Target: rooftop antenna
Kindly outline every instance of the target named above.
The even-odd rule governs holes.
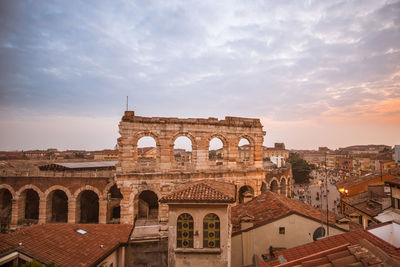
[[[128,111],[128,96],[126,96],[126,111]]]

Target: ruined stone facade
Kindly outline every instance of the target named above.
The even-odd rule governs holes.
[[[135,116],[134,111],[126,111],[119,125],[119,131],[121,136],[118,140],[119,152],[119,162],[117,166],[116,182],[123,196],[121,203],[121,223],[133,223],[134,218],[138,216],[140,194],[145,191],[152,191],[159,199],[186,182],[207,179],[232,182],[237,186],[238,190],[243,187],[248,188],[253,194],[258,195],[267,172],[263,169],[262,154],[262,147],[264,132],[259,119],[228,117],[221,121],[215,118],[201,119],[187,119]],[[143,166],[138,160],[138,140],[143,137],[151,137],[155,140],[156,146],[155,164]],[[192,145],[191,161],[181,164],[174,159],[174,141],[181,136],[189,137]],[[220,139],[223,145],[223,157],[222,164],[218,164],[214,161],[210,161],[208,156],[210,141],[214,138]],[[250,158],[244,162],[239,160],[238,146],[241,139],[245,139],[249,142]],[[160,203],[158,211],[158,222],[165,225],[168,220],[168,206]]]
[[[134,224],[135,219],[144,219],[160,226],[161,232],[167,233],[166,228],[168,217],[168,205],[157,202],[162,197],[189,181],[212,180],[235,183],[237,190],[236,202],[244,202],[266,190],[271,190],[290,197],[292,189],[292,177],[290,167],[270,170],[264,166],[262,157],[264,132],[259,119],[227,117],[221,121],[215,118],[203,119],[184,119],[135,116],[134,111],[127,111],[119,124],[120,137],[118,141],[119,151],[119,161],[116,166],[116,170],[73,170],[69,171],[41,170],[37,167],[46,163],[35,162],[36,168],[14,168],[12,174],[0,169],[0,223],[8,228],[15,229],[24,223],[51,222],[65,222],[72,223],[81,222]],[[173,142],[181,135],[190,139],[192,146],[192,152],[180,152],[182,156],[188,154],[187,161],[177,160]],[[156,146],[149,157],[140,157],[141,153],[138,144],[139,139],[146,136],[154,139]],[[218,158],[210,157],[210,141],[217,137],[224,146],[218,150]],[[245,161],[239,157],[239,143],[242,138],[247,140]],[[136,225],[145,225],[149,222],[137,223]],[[86,214],[84,210],[96,212]],[[94,206],[88,206],[92,201]]]

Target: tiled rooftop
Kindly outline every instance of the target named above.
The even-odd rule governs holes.
[[[320,253],[327,250],[336,248],[340,246],[346,245],[355,245],[359,244],[363,242],[362,240],[366,240],[374,246],[382,250],[386,253],[392,257],[396,259],[400,259],[400,249],[396,249],[395,247],[383,240],[368,232],[368,230],[361,230],[337,235],[324,238],[320,240],[310,243],[296,247],[280,251],[274,253],[276,257],[280,256],[290,262],[296,261],[314,254]],[[262,266],[275,266],[280,264],[279,260],[275,260],[263,264]],[[383,225],[373,227],[376,228],[383,226]],[[290,265],[284,265],[287,266],[292,266]]]
[[[316,220],[321,221],[321,210],[298,200],[293,199],[268,191],[256,197],[250,201],[232,207],[232,219],[233,231],[234,233],[240,231],[240,227],[239,216],[248,215],[254,218],[254,227],[256,227],[277,219],[294,213]],[[329,223],[334,226],[336,223],[337,214],[330,212],[329,215]],[[322,220],[326,223],[326,213],[323,212]]]
[[[234,184],[223,182],[204,180],[197,182],[189,183],[183,186],[183,188],[177,190],[168,195],[161,198],[159,202],[214,202],[233,203],[236,199],[235,194],[236,190]]]
[[[120,244],[126,244],[132,231],[132,225],[106,224],[81,224],[54,223],[50,224],[42,224],[36,225],[8,234],[0,234],[0,255],[14,249],[32,256],[42,262],[48,264],[53,263],[57,266],[90,266],[110,252]],[[81,229],[87,232],[86,234],[79,234],[76,230]]]

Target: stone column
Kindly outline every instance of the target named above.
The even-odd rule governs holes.
[[[260,137],[255,137],[254,142],[255,142],[254,145],[254,166],[258,168],[263,168],[263,149],[262,145],[263,141],[263,137],[262,136]]]
[[[227,151],[227,155],[224,155],[224,160],[226,156],[227,157],[228,167],[235,168],[236,168],[236,164],[238,156],[238,142],[237,138],[232,138],[226,142],[230,143],[229,144],[229,149],[225,150]]]
[[[207,138],[205,136],[197,137],[196,136],[197,150],[192,152],[192,153],[196,155],[197,159],[197,161],[193,163],[195,163],[195,169],[198,170],[207,169],[208,167],[208,162],[209,146]]]
[[[160,169],[163,170],[167,170],[171,169],[174,155],[173,150],[173,143],[171,147],[171,141],[169,137],[166,137],[164,136],[159,138],[160,146],[159,145],[160,161]]]
[[[99,202],[99,223],[102,224],[106,224],[107,222],[107,203],[108,203],[106,199],[101,199]]]
[[[47,210],[47,204],[46,199],[40,199],[39,206],[39,218],[38,222],[41,223],[47,223],[45,222],[52,218],[47,218],[48,215]],[[50,216],[52,216],[51,210],[50,212]]]
[[[133,224],[134,220],[134,210],[133,195],[131,187],[125,186],[124,186],[120,188],[120,191],[123,196],[123,198],[120,203],[121,212],[120,221],[121,224]]]
[[[79,222],[79,218],[75,218],[77,217],[76,207],[77,203],[75,199],[68,199],[68,223],[75,223]]]
[[[11,216],[10,229],[16,229],[18,225],[18,207],[17,203],[18,203],[17,199],[12,199],[12,211]]]

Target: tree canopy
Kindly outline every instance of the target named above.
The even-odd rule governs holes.
[[[292,165],[292,169],[293,177],[296,183],[308,183],[310,178],[310,174],[313,169],[315,169],[315,165],[309,163],[303,159],[299,157],[300,156],[296,153],[291,153],[289,156],[289,161]]]

